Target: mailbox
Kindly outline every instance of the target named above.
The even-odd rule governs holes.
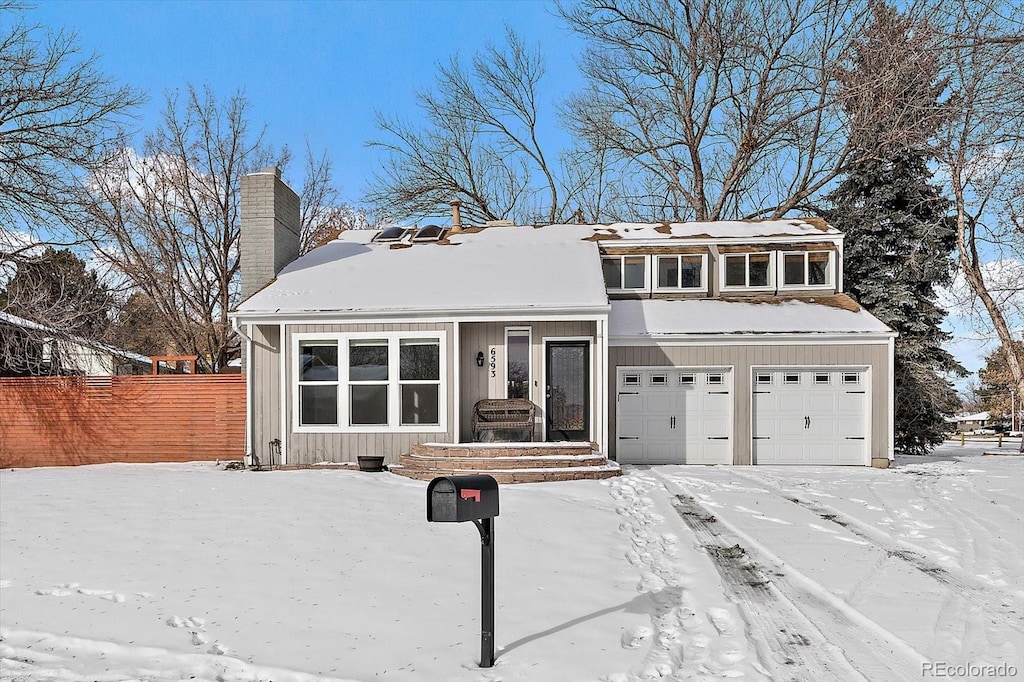
[[[493,477],[486,475],[438,477],[429,482],[427,492],[427,520],[431,522],[456,522],[475,521],[492,518],[499,515],[498,485]]]

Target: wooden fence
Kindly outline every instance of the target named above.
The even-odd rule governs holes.
[[[245,375],[151,376],[0,378],[0,467],[30,467],[125,462],[172,462],[242,458],[244,453]]]

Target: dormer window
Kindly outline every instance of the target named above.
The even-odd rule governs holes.
[[[672,255],[670,256],[657,256],[657,290],[707,290],[705,255]]]
[[[723,289],[756,288],[767,289],[773,286],[772,270],[771,265],[772,253],[758,253],[724,254],[724,263],[722,279]]]
[[[789,252],[783,254],[782,273],[783,287],[819,287],[826,288],[834,286],[833,282],[832,251],[808,251],[806,252]]]
[[[642,256],[607,256],[602,258],[602,266],[606,287],[610,290],[645,290],[647,286],[647,257]]]

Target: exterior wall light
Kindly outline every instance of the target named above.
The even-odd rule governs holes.
[[[476,358],[476,365],[479,367],[484,367],[485,361],[485,357],[483,351],[478,351]]]

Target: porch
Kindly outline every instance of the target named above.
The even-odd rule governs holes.
[[[615,462],[611,462],[590,442],[521,442],[517,443],[427,443],[412,445],[410,453],[401,455],[399,464],[388,467],[392,473],[418,480],[430,480],[438,476],[480,474],[492,475],[500,484],[603,479],[621,475],[621,470]]]

